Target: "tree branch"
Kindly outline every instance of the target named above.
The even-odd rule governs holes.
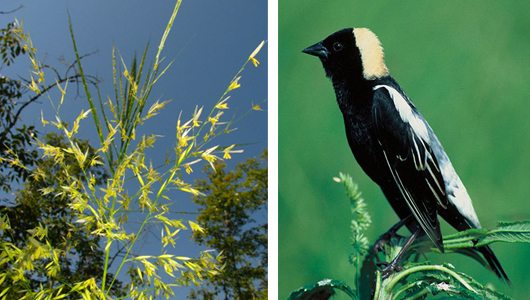
[[[13,10],[5,12],[4,11],[0,11],[0,14],[10,14],[15,12],[23,8],[25,6],[21,5],[19,7]]]
[[[49,65],[44,65],[43,68],[48,68],[52,70],[55,74],[57,78],[56,82],[48,86],[43,88],[39,94],[34,96],[27,101],[19,107],[13,118],[10,123],[7,124],[4,129],[0,134],[0,141],[4,141],[11,132],[17,123],[22,112],[28,105],[34,102],[40,98],[40,96],[44,94],[59,84],[67,81],[79,83],[81,76],[75,67],[77,60],[72,64],[65,62],[64,59],[60,58],[61,62],[67,65],[68,67],[65,73],[64,77],[60,76],[59,72],[53,67]],[[89,75],[84,76],[89,79],[89,83],[96,86],[99,81],[97,77]],[[0,142],[0,152],[5,151],[7,146]],[[80,59],[84,58],[97,52],[98,51],[94,51],[94,52],[81,56]],[[21,81],[27,84],[31,84],[29,80],[22,78],[21,77]],[[68,75],[73,68],[75,75],[69,76]],[[79,96],[79,89],[78,87],[76,97]]]

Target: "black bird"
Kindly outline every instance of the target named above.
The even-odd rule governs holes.
[[[303,50],[303,52],[320,58],[327,76],[332,82],[339,107],[343,115],[348,143],[357,161],[367,175],[380,186],[385,196],[401,220],[413,234],[409,240],[409,246],[417,236],[427,234],[437,248],[444,253],[443,243],[438,214],[459,231],[481,227],[467,191],[454,169],[440,142],[429,125],[390,73],[385,64],[383,49],[379,40],[373,32],[365,28],[347,28],[332,34],[322,41]],[[498,277],[510,283],[508,278],[500,263],[489,246],[483,246],[474,249],[480,252]],[[396,269],[400,256],[388,266]]]

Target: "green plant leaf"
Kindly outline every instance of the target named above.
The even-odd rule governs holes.
[[[522,243],[530,243],[530,221],[522,221],[520,222],[500,222],[496,229],[490,230],[485,236],[480,238],[478,243],[476,245],[477,247],[487,245],[494,242]]]
[[[326,300],[335,294],[335,289],[341,290],[348,295],[352,299],[358,299],[355,295],[353,291],[347,284],[342,281],[329,279],[324,279],[317,282],[300,288],[296,291],[292,292],[288,300],[293,300],[297,299],[304,300]]]
[[[427,263],[409,265],[406,269],[395,274],[383,281],[381,286],[375,296],[375,299],[420,299],[425,298],[428,294],[435,296],[447,295],[451,299],[488,299],[501,300],[512,299],[505,295],[479,283],[469,276],[455,271],[453,266],[445,263],[443,266],[431,265]]]

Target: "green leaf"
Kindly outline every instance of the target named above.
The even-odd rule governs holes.
[[[337,280],[328,279],[324,279],[315,283],[302,287],[292,293],[288,299],[291,300],[299,299],[302,300],[326,300],[335,294],[335,289],[342,291],[348,295],[352,299],[358,299],[355,295],[353,291],[348,285],[341,281]]]
[[[500,222],[497,228],[490,231],[488,233],[486,236],[480,238],[478,243],[475,245],[478,247],[486,245],[495,242],[522,243],[530,243],[530,221],[523,221],[521,222]]]
[[[464,249],[474,248],[487,245],[496,242],[519,243],[530,243],[530,221],[519,221],[517,222],[499,222],[497,228],[489,230],[483,228],[479,229],[471,229],[464,231],[457,232],[453,234],[444,236],[444,247],[446,251],[459,252]],[[426,239],[420,243],[416,243],[416,246],[429,247],[431,241]],[[433,247],[431,251],[436,251]],[[468,255],[470,253],[462,253]]]
[[[453,266],[448,264],[441,266],[424,264],[422,263],[408,268],[393,275],[389,279],[384,280],[381,287],[376,295],[376,299],[385,299],[389,298],[396,299],[421,299],[430,294],[434,296],[448,295],[452,299],[483,299],[506,300],[510,298],[505,295],[479,283],[469,276],[455,271]]]

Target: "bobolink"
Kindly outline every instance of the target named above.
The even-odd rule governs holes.
[[[418,236],[426,234],[440,251],[444,252],[443,243],[438,214],[459,231],[481,227],[467,191],[454,169],[440,142],[429,125],[390,73],[385,63],[383,49],[379,40],[375,34],[366,28],[347,28],[334,33],[322,41],[303,50],[303,52],[320,58],[327,76],[332,82],[339,107],[343,115],[348,143],[357,161],[367,175],[380,186],[385,196],[399,217],[412,233],[409,244]],[[489,246],[484,246],[474,249],[482,254],[495,274],[509,283],[507,275]]]

